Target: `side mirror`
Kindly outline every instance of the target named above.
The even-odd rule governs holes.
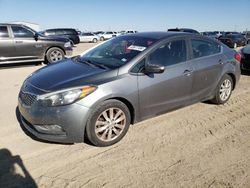
[[[148,64],[146,65],[145,66],[145,73],[163,73],[165,69],[165,68],[166,67],[155,64]]]
[[[39,37],[38,33],[35,33],[34,35],[34,39],[37,41]]]

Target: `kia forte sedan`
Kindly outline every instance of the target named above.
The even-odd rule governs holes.
[[[135,123],[181,107],[202,101],[210,100],[217,104],[223,104],[228,101],[240,78],[240,55],[236,52],[219,42],[199,35],[179,32],[146,32],[120,36],[99,45],[85,52],[79,56],[50,65],[39,70],[30,75],[24,82],[19,94],[19,109],[22,123],[27,130],[38,138],[50,141],[71,143],[76,142],[83,142],[86,137],[94,146],[108,146],[116,143],[124,137],[128,130],[130,125]]]

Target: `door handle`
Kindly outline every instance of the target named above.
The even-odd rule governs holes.
[[[185,70],[183,73],[184,75],[189,76],[192,74],[193,70]]]
[[[23,43],[23,41],[15,41],[15,43]]]

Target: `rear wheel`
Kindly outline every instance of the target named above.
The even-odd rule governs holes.
[[[103,41],[104,41],[104,37],[100,37],[100,40]]]
[[[64,59],[65,56],[63,51],[59,48],[55,47],[52,48],[51,48],[47,51],[46,55],[47,63],[53,63],[61,60]]]
[[[95,37],[92,42],[95,43],[97,42],[97,39]]]
[[[218,104],[222,104],[226,103],[229,99],[231,95],[233,87],[233,82],[232,78],[228,75],[225,75],[219,83],[216,89],[215,96],[213,100],[212,101],[213,103]]]
[[[117,100],[108,100],[97,106],[90,116],[90,117],[87,123],[86,129],[86,133],[88,138],[91,143],[97,146],[101,146],[101,147],[113,145],[122,139],[128,131],[131,119],[129,110],[125,104]]]

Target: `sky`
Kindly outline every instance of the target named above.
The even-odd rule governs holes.
[[[199,31],[212,31],[216,30],[225,31],[241,31],[250,30],[250,0],[122,0],[35,0],[0,0],[0,23],[4,23],[14,21],[24,21],[36,23],[40,25],[41,30],[52,28],[57,28],[64,27],[75,28],[84,31],[115,30],[113,31],[126,30],[151,31],[163,31],[169,28],[183,27],[195,29]]]

